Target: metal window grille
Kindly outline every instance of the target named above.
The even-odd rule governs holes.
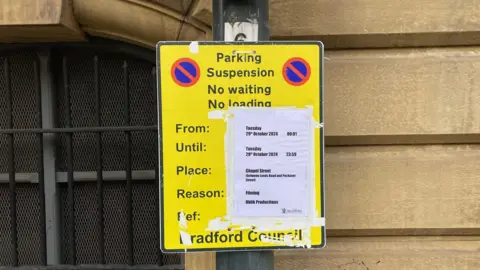
[[[155,56],[153,52],[146,52],[138,55],[125,46],[110,43],[102,46],[90,45],[44,45],[20,49],[0,48],[0,173],[0,266],[41,265],[51,267],[64,265],[105,267],[115,265],[140,266],[155,269],[183,269],[183,256],[179,254],[162,254],[159,247],[158,170]]]

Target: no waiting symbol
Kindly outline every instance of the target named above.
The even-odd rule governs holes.
[[[310,66],[304,59],[296,57],[290,59],[284,64],[283,69],[283,76],[287,83],[294,86],[300,86],[306,83],[309,79],[311,72]]]
[[[171,73],[173,81],[179,85],[184,87],[188,87],[193,85],[197,83],[200,77],[200,70],[198,64],[193,60],[189,58],[181,58],[174,62],[171,69]]]

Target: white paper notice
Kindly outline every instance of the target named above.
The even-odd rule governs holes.
[[[234,212],[236,217],[304,217],[308,216],[310,198],[309,193],[311,146],[311,121],[312,117],[311,110],[307,109],[235,109],[233,120],[234,136],[234,155],[233,162],[234,184]]]

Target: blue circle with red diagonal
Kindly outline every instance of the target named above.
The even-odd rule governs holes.
[[[283,76],[286,82],[294,86],[300,86],[306,83],[309,79],[311,74],[311,70],[309,65],[304,59],[297,57],[289,59],[284,65],[283,68]]]
[[[192,86],[197,83],[200,77],[200,70],[198,64],[193,60],[189,58],[181,58],[174,62],[171,68],[171,75],[174,82],[179,85],[183,87],[188,87]]]

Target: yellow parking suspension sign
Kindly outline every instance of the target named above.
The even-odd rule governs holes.
[[[161,250],[167,252],[213,251],[300,248],[322,248],[325,244],[323,89],[323,45],[319,42],[159,42],[157,47],[159,144],[160,166],[160,210]]]

